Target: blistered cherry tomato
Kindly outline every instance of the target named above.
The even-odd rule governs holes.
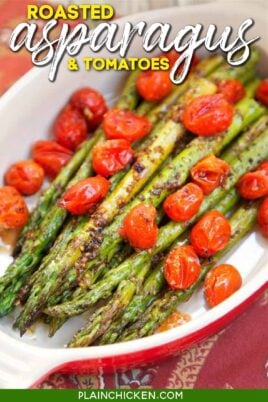
[[[131,111],[114,108],[108,111],[105,116],[103,122],[103,127],[105,134],[108,139],[124,139],[130,142],[132,142],[142,138],[147,135],[150,131],[152,127],[150,121],[146,117],[140,116],[135,113]]]
[[[261,170],[259,171],[264,171],[268,176],[268,161],[263,161],[256,169],[256,171]]]
[[[10,186],[5,186],[0,188],[0,230],[20,228],[26,224],[28,219],[28,210],[25,202],[23,198],[19,192],[14,188]]]
[[[190,317],[188,314],[184,314],[178,311],[173,311],[164,322],[158,327],[157,332],[163,332],[176,327],[184,324],[190,321]]]
[[[67,106],[59,115],[56,120],[54,128],[55,137],[58,143],[67,148],[74,150],[86,139],[88,130],[86,121],[84,117],[80,111],[71,106]]]
[[[62,197],[58,202],[58,205],[63,208],[75,215],[82,215],[91,212],[96,205],[104,199],[108,191],[109,187],[109,181],[101,176],[96,176],[81,180],[77,183],[68,189]]]
[[[171,51],[164,53],[163,52],[160,56],[160,58],[168,58],[170,68],[172,68],[180,56],[182,54],[173,49]],[[199,58],[194,52],[191,63],[191,68],[195,66],[199,63]],[[180,66],[179,71],[182,69],[182,66]]]
[[[38,164],[31,160],[24,160],[26,161],[21,161],[14,164],[9,168],[5,175],[5,181],[8,186],[12,186],[16,188],[21,194],[26,195],[31,195],[37,192],[40,188],[43,182],[44,176],[44,169]]]
[[[93,149],[93,167],[95,172],[105,177],[108,177],[123,169],[132,161],[134,153],[127,140],[119,139],[117,140],[108,140],[97,144]]]
[[[258,222],[261,232],[262,233],[264,237],[268,237],[268,198],[265,198],[260,205],[258,212]]]
[[[54,141],[39,141],[34,144],[33,151],[32,155],[35,162],[42,166],[46,174],[52,177],[52,178],[56,176],[64,165],[66,165],[72,156],[73,155],[72,151],[66,148]]]
[[[190,241],[196,252],[199,256],[205,257],[209,257],[221,250],[226,246],[230,238],[231,234],[231,227],[229,222],[221,212],[214,210],[205,214],[192,229],[190,236]]]
[[[152,102],[159,101],[167,96],[171,92],[173,85],[170,79],[170,75],[169,71],[153,71],[143,71],[138,75],[136,83],[138,92],[142,97],[144,99]]]
[[[203,159],[196,164],[191,170],[191,177],[194,183],[201,187],[205,195],[210,194],[214,189],[223,184],[229,173],[230,167],[228,163],[223,160],[212,155],[209,155]]]
[[[185,128],[194,134],[202,136],[212,136],[221,133],[227,129],[232,122],[234,110],[232,105],[224,99],[224,97],[220,94],[216,94],[212,95],[202,95],[192,100],[185,108],[182,114],[182,120]]]
[[[72,96],[70,100],[71,105],[80,110],[83,114],[87,120],[88,128],[91,131],[95,129],[101,122],[103,117],[107,110],[107,108],[105,100],[101,93],[91,88],[81,88],[75,92]]]
[[[165,201],[163,207],[166,214],[169,218],[177,222],[185,221],[189,219],[196,214],[202,202],[203,198],[203,193],[201,189],[198,185],[192,183],[188,183],[180,189],[174,193],[168,196]]]
[[[239,193],[243,198],[251,200],[257,199],[262,197],[268,195],[268,176],[266,170],[257,170],[259,171],[249,172],[243,175],[238,182],[237,186]]]
[[[154,246],[157,240],[158,232],[158,228],[156,222],[157,210],[151,205],[141,203],[131,209],[124,219],[122,227],[120,230],[120,235],[126,239],[130,243],[132,247],[139,249],[148,249]]]
[[[255,96],[256,99],[260,102],[266,106],[268,106],[268,79],[263,79],[265,80],[261,81],[257,88]]]
[[[205,297],[207,302],[210,307],[214,307],[226,299],[234,293],[241,287],[242,283],[242,279],[240,274],[236,268],[229,264],[221,264],[212,269],[207,275],[205,279],[204,288]]]
[[[199,275],[200,271],[200,262],[198,257],[193,247],[188,245],[183,246],[178,246],[172,249],[168,255],[165,261],[164,272],[164,276],[169,286],[173,289],[186,289],[190,287],[197,279]]]
[[[222,80],[217,83],[218,91],[218,92],[224,96],[224,97],[229,103],[234,104],[243,99],[246,93],[243,85],[240,80],[234,79],[225,79],[227,80]]]

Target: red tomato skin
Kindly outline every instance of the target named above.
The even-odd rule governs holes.
[[[123,224],[119,232],[121,236],[127,240],[133,248],[140,249],[142,250],[152,248],[156,243],[158,235],[158,228],[155,221],[156,220],[157,212],[155,208],[151,205],[141,203],[132,208],[124,218]]]
[[[56,142],[47,140],[49,141],[38,141],[34,144],[32,153],[34,161],[42,167],[47,175],[53,178],[58,174],[62,167],[66,165],[73,155],[72,151],[62,146]]]
[[[152,102],[156,102],[161,100],[167,96],[171,92],[173,85],[170,79],[169,71],[154,71],[148,70],[150,71],[143,71],[138,75],[136,83],[137,89],[142,98],[148,101]]]
[[[240,80],[234,79],[229,79],[225,80],[222,80],[217,83],[218,91],[229,103],[234,104],[244,98],[246,93],[245,89],[243,85]]]
[[[186,129],[196,135],[205,136],[213,136],[222,133],[229,127],[232,122],[234,111],[233,106],[228,102],[224,98],[221,94],[216,94],[212,95],[202,95],[192,100],[184,109],[182,115],[182,121]]]
[[[70,100],[70,104],[81,111],[85,117],[87,121],[88,129],[92,132],[102,121],[103,117],[107,110],[107,108],[105,100],[101,93],[91,88],[87,87],[86,88],[82,88],[76,91],[72,96]]]
[[[164,53],[163,52],[160,56],[160,58],[166,58],[169,60],[169,64],[170,68],[172,68],[180,56],[182,54],[173,49],[171,51]],[[191,68],[195,67],[199,62],[200,60],[198,56],[194,53],[191,63]],[[180,66],[179,71],[183,70],[182,69],[182,66]]]
[[[257,217],[259,228],[260,226],[260,230],[263,236],[268,238],[268,197],[262,201],[262,202],[259,207],[258,214],[258,219]]]
[[[44,178],[44,169],[38,164],[31,160],[26,160],[24,161],[20,161],[12,165],[8,170],[5,175],[5,182],[8,186],[12,186],[23,195],[31,195],[35,193],[39,190],[42,185]]]
[[[229,222],[224,215],[217,211],[213,210],[206,213],[197,223],[192,229],[190,235],[190,242],[194,249],[197,254],[202,257],[209,257],[213,255],[217,252],[223,249],[227,244],[230,238],[231,234],[231,227]]]
[[[87,132],[88,132],[86,120],[80,111],[68,105],[59,115],[56,120],[54,127],[54,132],[56,140],[59,144],[71,150],[75,150],[87,137]]]
[[[190,172],[192,181],[200,187],[205,195],[210,194],[214,189],[223,184],[227,177],[230,171],[230,167],[228,163],[223,160],[212,155],[209,155],[203,159],[193,166]]]
[[[105,134],[108,139],[123,139],[132,142],[140,139],[146,136],[151,130],[152,126],[150,122],[146,117],[137,115],[137,114],[131,111],[114,108],[108,111],[105,116],[103,122],[103,127]]]
[[[197,255],[192,246],[188,245],[183,246],[178,246],[172,249],[168,255],[165,261],[164,270],[164,276],[169,286],[173,289],[180,290],[188,288],[195,283],[200,273],[201,266]]]
[[[128,141],[121,139],[117,140],[108,140],[97,144],[93,149],[93,168],[96,173],[102,176],[107,177],[111,176],[117,172],[125,168],[133,159],[134,153]]]
[[[188,183],[180,189],[167,197],[163,205],[164,210],[167,216],[174,221],[178,222],[182,222],[187,220],[193,217],[198,211],[201,204],[203,200],[203,193],[201,189],[198,185],[192,183]]]
[[[242,284],[242,280],[241,276],[239,272],[236,268],[229,264],[221,264],[212,269],[207,275],[205,279],[204,288],[205,297],[208,305],[211,307],[213,307],[217,305],[226,299],[230,296],[240,288]]]
[[[14,187],[8,186],[0,187],[0,230],[13,229],[21,228],[23,226],[27,223],[28,217],[29,215],[26,203],[21,195]]]
[[[252,200],[260,198],[268,195],[268,176],[265,170],[257,170],[259,171],[249,172],[243,175],[238,182],[237,186],[240,196],[246,199]]]
[[[265,79],[261,81],[256,90],[255,98],[261,103],[265,106],[268,106],[268,79]]]
[[[101,176],[96,176],[81,180],[77,183],[68,189],[62,197],[58,202],[59,206],[67,210],[74,215],[82,215],[88,213],[92,211],[94,207],[104,199],[107,194],[110,185],[109,181]]]

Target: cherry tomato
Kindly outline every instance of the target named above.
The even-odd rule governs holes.
[[[164,322],[158,327],[157,332],[163,332],[181,325],[185,324],[185,323],[190,321],[190,317],[188,314],[184,314],[178,311],[173,311]]]
[[[31,195],[37,192],[40,188],[43,182],[44,176],[44,172],[43,168],[32,160],[24,160],[26,161],[21,161],[14,164],[9,168],[5,175],[5,181],[8,186],[12,186],[16,188],[21,194],[26,195]]]
[[[255,98],[260,102],[266,106],[268,106],[268,79],[263,79],[265,80],[261,81],[256,90]]]
[[[204,288],[205,297],[207,302],[210,307],[214,307],[226,299],[234,293],[241,287],[242,283],[242,279],[240,274],[236,268],[229,264],[221,264],[212,269],[207,275],[205,279]]]
[[[180,189],[174,193],[168,196],[165,201],[163,207],[166,214],[169,218],[177,222],[185,221],[189,219],[196,214],[202,202],[203,198],[203,193],[200,187],[192,183],[188,183]]]
[[[262,202],[259,208],[258,213],[258,222],[261,232],[262,233],[264,237],[268,237],[268,198],[265,198]]]
[[[108,139],[124,139],[130,142],[132,142],[142,138],[147,135],[150,131],[152,126],[150,122],[146,117],[140,116],[131,111],[114,108],[109,110],[106,114],[103,121],[103,127],[105,134]]]
[[[122,228],[120,230],[120,235],[126,239],[130,243],[132,247],[139,249],[148,249],[154,246],[157,240],[158,232],[158,228],[156,222],[157,210],[151,205],[141,203],[131,209],[124,219]]]
[[[95,172],[105,177],[108,177],[119,171],[123,169],[132,161],[134,153],[127,140],[119,139],[117,140],[108,140],[97,144],[93,149],[93,167]]]
[[[94,207],[105,198],[109,188],[109,181],[101,176],[96,176],[81,180],[77,183],[68,189],[62,197],[58,202],[58,205],[63,208],[75,215],[80,215],[85,214],[91,212]]]
[[[170,79],[170,75],[169,71],[153,71],[149,70],[147,71],[143,71],[138,75],[136,83],[138,92],[142,97],[144,99],[151,102],[156,102],[161,100],[167,96],[171,92],[173,85]]]
[[[245,89],[243,85],[240,80],[234,79],[225,79],[227,80],[222,80],[218,82],[217,86],[218,88],[218,92],[224,96],[224,97],[229,103],[234,104],[243,99],[246,93]]]
[[[23,198],[18,191],[14,188],[10,186],[4,186],[0,188],[0,230],[21,228],[24,224],[25,225],[28,219],[28,210],[25,202]]]
[[[205,257],[209,257],[221,250],[226,246],[230,238],[231,234],[231,227],[229,222],[221,212],[214,210],[205,214],[192,229],[190,236],[190,241],[194,249],[199,256]]]
[[[172,68],[180,56],[182,54],[173,49],[172,50],[166,53],[162,53],[160,56],[160,58],[168,58],[169,62],[170,68]],[[200,61],[198,56],[194,53],[191,63],[191,68],[197,65],[199,62]],[[183,70],[182,69],[182,66],[180,66],[179,71]]]
[[[268,176],[266,170],[257,170],[259,171],[249,172],[243,175],[238,182],[237,186],[239,193],[243,198],[251,200],[257,199],[262,197],[268,195]]]
[[[197,279],[199,275],[201,267],[199,259],[193,247],[189,245],[183,246],[178,246],[172,249],[168,255],[165,261],[164,272],[164,276],[169,286],[173,289],[186,289],[190,287]]]
[[[68,105],[59,115],[55,123],[54,129],[55,137],[58,143],[67,148],[74,150],[86,139],[87,135],[87,125],[86,121],[84,117],[79,110],[74,108]]]
[[[264,171],[268,176],[268,161],[265,161],[261,163],[256,169],[256,171]]]
[[[80,110],[86,118],[89,130],[92,131],[100,124],[107,109],[106,103],[104,97],[97,91],[91,88],[81,88],[75,92],[72,96],[70,100],[71,105]]]
[[[228,102],[224,98],[221,94],[215,94],[213,95],[201,95],[192,100],[185,108],[182,114],[182,121],[187,130],[188,130],[194,134],[202,136],[212,136],[224,132],[229,127],[232,122],[234,111],[233,106]]]
[[[33,151],[33,158],[35,162],[42,166],[46,174],[52,177],[52,178],[56,176],[64,165],[66,165],[72,156],[74,154],[70,150],[62,146],[54,141],[38,141],[34,144]]]
[[[223,184],[229,173],[230,167],[228,163],[221,159],[216,157],[211,154],[206,157],[197,163],[191,170],[191,177],[194,183],[201,187],[205,195],[210,194],[214,189]]]

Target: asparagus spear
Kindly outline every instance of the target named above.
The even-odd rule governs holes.
[[[123,280],[119,285],[114,295],[111,300],[109,300],[107,304],[96,311],[92,316],[87,324],[76,334],[68,345],[70,347],[80,347],[90,345],[100,336],[104,334],[107,335],[107,330],[109,327],[108,334],[110,330],[112,321],[119,316],[119,322],[122,323],[122,318],[119,314],[131,305],[129,304],[138,290],[142,288],[142,284],[151,267],[151,261],[141,267],[136,274],[128,279]],[[231,209],[237,201],[238,197],[235,191],[231,191],[231,197],[226,197],[217,205],[216,209],[223,213],[227,213]],[[181,240],[180,238],[177,244],[185,243],[185,237]]]
[[[95,284],[87,294],[75,300],[56,306],[46,309],[46,314],[54,316],[70,316],[79,314],[87,310],[88,307],[94,304],[102,298],[107,298],[121,281],[127,278],[130,272],[132,272],[150,261],[151,257],[165,250],[185,231],[188,226],[196,221],[203,213],[217,204],[221,198],[225,196],[227,191],[233,188],[239,178],[246,172],[252,169],[268,156],[268,130],[266,129],[257,139],[253,141],[250,148],[246,150],[240,155],[240,159],[234,160],[231,165],[230,175],[226,181],[224,188],[217,188],[208,196],[204,200],[197,214],[187,223],[182,223],[170,222],[161,228],[156,246],[151,251],[142,251],[134,254],[117,267],[106,274],[103,279]],[[32,323],[32,317],[26,309],[17,322],[22,334],[30,321]]]
[[[157,328],[177,307],[179,303],[189,299],[205,277],[208,271],[238,243],[252,228],[254,225],[257,217],[258,203],[254,202],[255,203],[245,203],[235,211],[230,220],[232,231],[231,239],[225,249],[217,253],[208,261],[204,262],[201,273],[196,283],[186,290],[177,292],[171,290],[167,290],[164,295],[160,295],[158,299],[151,305],[141,319],[134,324],[130,328],[126,330],[120,338],[121,341],[126,341],[154,333]]]

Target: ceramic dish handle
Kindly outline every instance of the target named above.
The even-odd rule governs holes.
[[[62,359],[57,356],[53,356],[53,350],[49,349],[40,350],[39,348],[31,347],[23,343],[18,342],[4,334],[1,334],[0,341],[1,346],[0,355],[0,389],[22,389],[30,387],[48,374],[53,372],[55,368],[63,363]]]

